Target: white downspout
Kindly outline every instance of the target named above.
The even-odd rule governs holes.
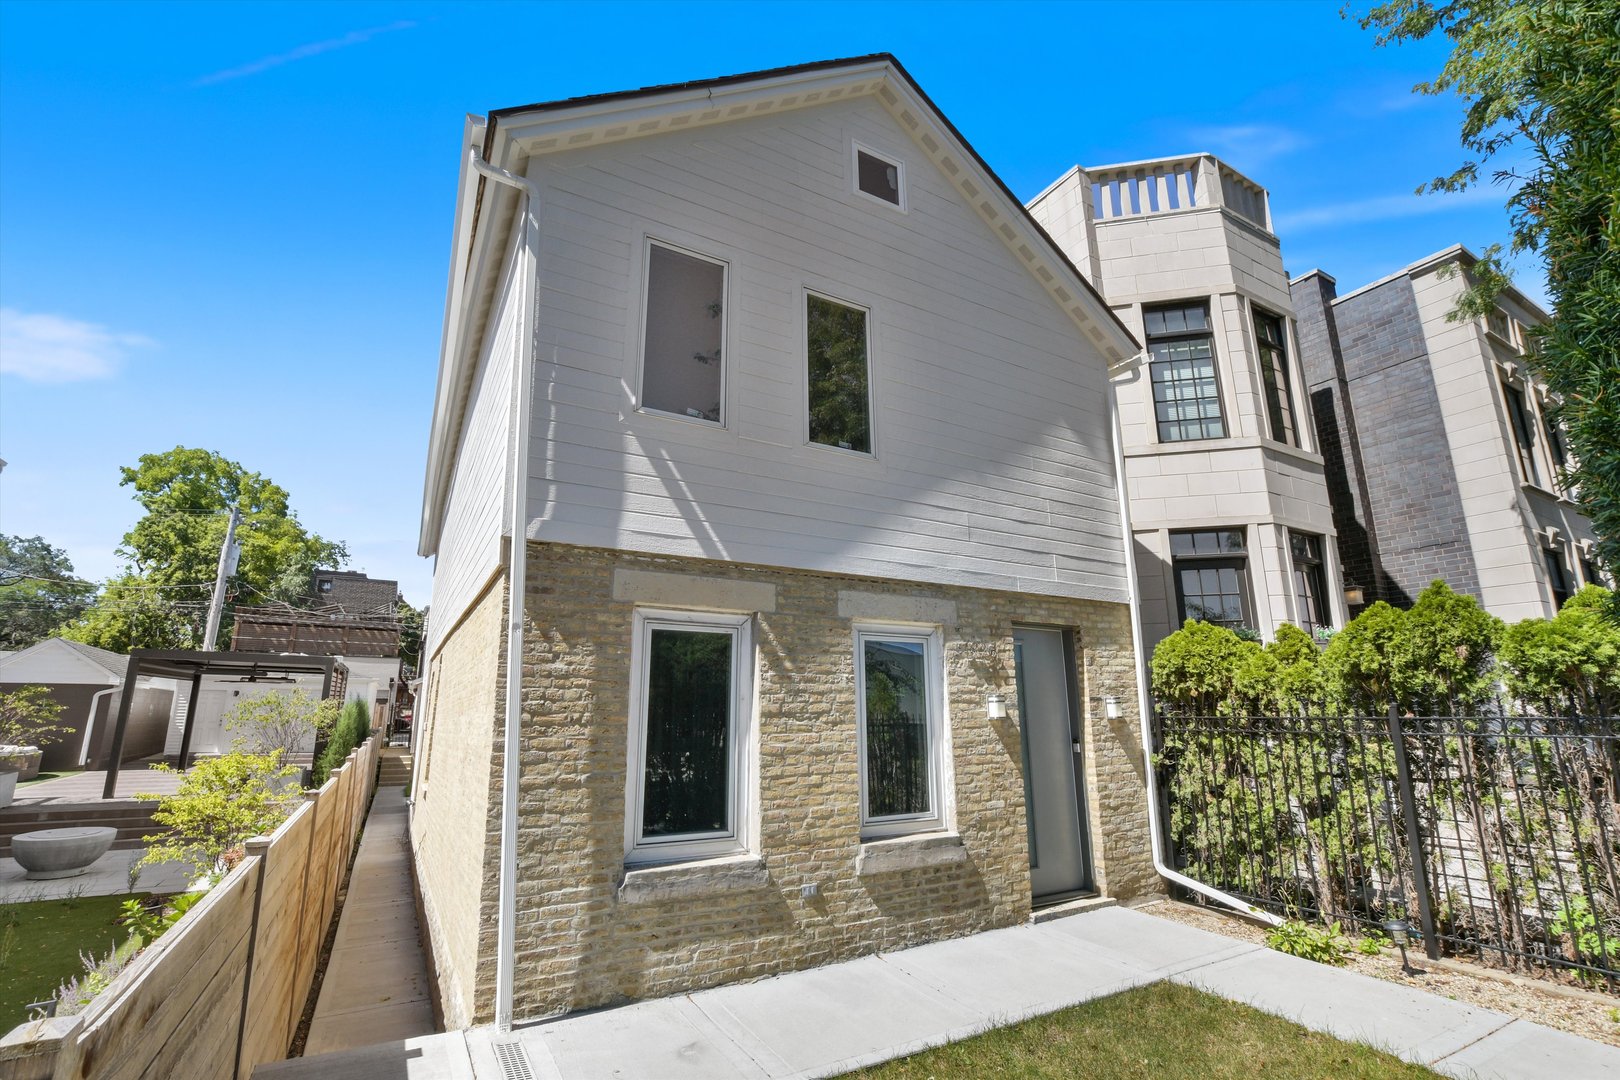
[[[87,764],[97,713],[99,701],[103,696],[117,692],[121,687],[116,685],[94,693],[92,697],[89,708],[89,713],[85,733],[77,763],[81,768]]]
[[[527,462],[531,408],[533,357],[532,325],[539,230],[536,218],[538,190],[529,179],[486,162],[475,145],[468,149],[470,165],[483,176],[518,190],[523,201],[522,244],[525,252],[521,281],[522,302],[514,361],[515,420],[510,469],[510,532],[508,577],[506,674],[502,768],[502,806],[497,908],[497,965],[495,1022],[498,1031],[510,1031],[513,1020],[518,793],[520,773],[524,592],[526,573],[527,501]]]
[[[1141,613],[1133,537],[1122,445],[1122,435],[1114,386],[1108,390],[1110,432],[1116,472],[1134,650],[1140,724],[1152,859],[1155,870],[1165,879],[1231,908],[1274,926],[1282,925],[1282,919],[1247,902],[1184,875],[1173,869],[1166,858],[1155,772],[1152,756],[1151,700],[1147,676],[1147,659],[1144,653]]]

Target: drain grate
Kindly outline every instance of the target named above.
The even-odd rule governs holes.
[[[520,1042],[510,1041],[508,1042],[496,1042],[492,1044],[497,1061],[501,1068],[503,1080],[535,1080],[530,1064]]]

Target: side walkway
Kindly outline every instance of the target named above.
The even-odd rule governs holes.
[[[264,1080],[505,1080],[593,1080],[607,1076],[676,1078],[803,1078],[831,1076],[1050,1011],[1167,978],[1240,1001],[1344,1039],[1367,1042],[1456,1078],[1620,1078],[1620,1050],[1449,999],[1320,965],[1133,911],[1113,908],[1032,926],[1005,929],[753,982],[569,1017],[500,1034],[486,1028],[402,1041],[345,1054],[262,1067],[253,1075]]]
[[[407,810],[402,786],[379,786],[366,822],[305,1048],[306,1058],[435,1032],[429,977],[421,946],[407,843]],[[389,776],[385,750],[384,780]]]

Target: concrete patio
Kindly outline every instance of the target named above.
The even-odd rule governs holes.
[[[0,903],[20,903],[83,896],[106,896],[130,892],[130,867],[144,855],[144,849],[111,850],[92,863],[85,873],[72,877],[50,880],[28,880],[24,869],[11,857],[0,858]],[[169,894],[188,890],[196,873],[188,866],[176,863],[164,863],[141,868],[133,891],[142,893]]]
[[[65,774],[53,779],[26,784],[17,788],[12,807],[92,803],[102,800],[107,775],[106,771],[82,771]],[[137,794],[149,793],[165,795],[174,793],[183,779],[182,774],[151,769],[132,762],[121,770],[116,782],[115,799],[131,799]]]
[[[500,1080],[520,1075],[542,1080],[595,1080],[602,1077],[799,1078],[832,1076],[1147,983],[1167,978],[1239,1001],[1347,1040],[1365,1042],[1450,1076],[1475,1078],[1620,1077],[1620,1050],[1446,998],[1312,963],[1134,911],[1112,908],[1036,925],[1006,929],[752,982],[566,1017],[501,1034],[487,1028],[389,1042],[353,1051],[262,1066],[253,1075],[262,1080]]]

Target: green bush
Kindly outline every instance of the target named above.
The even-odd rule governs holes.
[[[1614,715],[1620,708],[1620,627],[1605,616],[1613,601],[1613,593],[1599,586],[1589,585],[1567,601],[1553,619],[1527,619],[1504,629],[1497,654],[1502,676],[1513,698],[1545,713],[1558,713],[1572,707],[1582,714]]]
[[[214,875],[227,868],[228,854],[241,848],[247,839],[272,832],[303,799],[296,783],[297,768],[282,765],[278,755],[255,755],[233,752],[222,756],[197,760],[185,774],[176,793],[169,795],[137,794],[135,798],[159,803],[151,816],[156,824],[168,826],[168,832],[143,838],[149,847],[141,862],[148,865],[171,861],[188,863],[205,875]]]
[[[1349,947],[1336,920],[1325,927],[1317,927],[1295,920],[1289,920],[1267,932],[1268,947],[1284,953],[1323,964],[1341,966],[1345,963]]]
[[[1151,663],[1152,690],[1161,707],[1191,710],[1201,714],[1210,714],[1233,707],[1238,673],[1261,650],[1260,646],[1240,638],[1231,630],[1208,623],[1188,619],[1182,628],[1162,640],[1155,649]]]
[[[314,763],[312,780],[315,787],[319,787],[327,781],[333,771],[342,766],[350,753],[364,742],[370,735],[372,719],[370,709],[367,702],[355,698],[344,706],[324,748]]]

